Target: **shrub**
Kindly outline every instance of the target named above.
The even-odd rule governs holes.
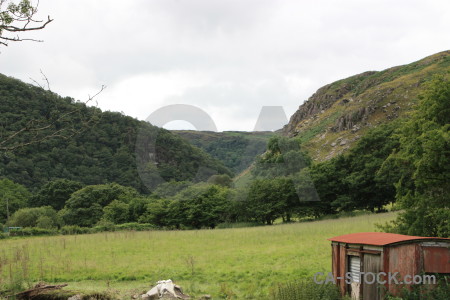
[[[158,229],[155,225],[146,223],[142,224],[138,223],[127,223],[116,225],[108,221],[102,220],[97,223],[96,227],[91,228],[81,227],[75,225],[65,226],[61,228],[60,233],[64,235],[82,234],[104,232],[125,231],[129,230],[134,231],[144,231]]]
[[[33,227],[26,227],[28,228],[23,228],[10,231],[9,235],[12,236],[34,236],[49,235],[53,235],[57,234],[57,231],[53,229],[48,229]]]
[[[103,219],[101,219],[96,225],[95,227],[91,228],[91,232],[95,232],[93,233],[100,232],[111,231],[115,231],[115,224],[107,220]]]
[[[125,230],[144,231],[157,229],[157,227],[155,225],[147,223],[125,223],[123,224],[115,225],[115,229],[118,230]]]
[[[342,299],[339,292],[337,286],[330,284],[316,284],[315,282],[303,280],[304,281],[296,281],[287,283],[279,284],[276,289],[272,293],[272,298],[278,300],[337,300]]]
[[[137,197],[138,195],[137,191],[131,188],[112,183],[113,184],[93,185],[85,187],[73,193],[67,201],[62,214],[61,214],[66,224],[71,225],[75,225],[88,227],[95,226],[101,220],[104,213],[103,208],[115,200],[117,200],[128,203],[133,197]],[[111,217],[117,217],[116,210],[112,208],[111,213]],[[119,211],[122,211],[122,207],[119,204]]]
[[[425,299],[442,300],[446,300],[450,299],[450,277],[442,276],[440,279],[438,275],[438,281],[435,286],[431,286],[422,284],[416,285],[412,285],[410,289],[404,288],[401,292],[400,299],[405,300],[420,300]],[[394,297],[388,299],[399,299]]]
[[[36,227],[46,229],[51,229],[55,227],[54,225],[55,225],[53,221],[50,217],[46,216],[41,216],[37,219],[36,226]]]
[[[0,202],[0,223],[5,223],[7,219],[7,210],[11,214],[22,208],[26,207],[28,203],[28,199],[31,197],[31,193],[23,186],[12,181],[6,178],[0,178],[0,190],[2,195],[2,199]],[[9,201],[5,201],[6,198]],[[8,205],[8,210],[6,209]]]
[[[129,221],[129,206],[128,204],[118,200],[113,200],[110,204],[103,208],[103,216],[102,218],[115,224],[121,224],[126,222]]]
[[[23,227],[41,227],[47,229],[57,227],[61,223],[56,211],[52,207],[48,206],[43,207],[29,208],[24,208],[20,209],[13,214],[7,224],[10,226]]]
[[[249,227],[264,226],[264,224],[255,222],[238,222],[234,223],[230,222],[226,222],[218,224],[216,228],[218,229],[235,228],[244,228]]]
[[[91,232],[89,228],[82,227],[75,225],[66,225],[68,226],[64,226],[60,229],[60,233],[64,235],[68,235],[83,234]]]

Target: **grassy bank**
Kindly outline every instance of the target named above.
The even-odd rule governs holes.
[[[188,294],[196,296],[210,294],[217,299],[265,299],[276,283],[311,277],[317,272],[327,272],[331,270],[331,256],[330,243],[327,238],[347,233],[371,231],[375,230],[374,224],[394,219],[395,213],[386,213],[331,220],[260,227],[215,230],[183,231],[111,232],[84,235],[40,237],[0,240],[0,287],[23,279],[31,284],[38,281],[55,282],[68,282],[70,289],[103,291],[107,289],[116,294],[133,294],[149,288],[153,282],[163,279],[172,279],[182,286]]]

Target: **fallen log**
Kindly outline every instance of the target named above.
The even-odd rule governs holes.
[[[36,296],[53,290],[57,290],[67,286],[69,284],[53,285],[49,285],[45,283],[38,283],[34,288],[24,291],[18,293],[14,295],[17,299],[31,299]]]

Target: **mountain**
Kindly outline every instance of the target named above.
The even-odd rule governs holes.
[[[213,157],[219,160],[228,168],[236,174],[238,174],[246,169],[250,166],[257,156],[265,152],[269,138],[276,133],[260,131],[256,132],[240,132],[234,131],[214,132],[183,130],[176,130],[171,132],[178,134],[192,144],[202,149]]]
[[[417,102],[417,96],[423,89],[423,84],[436,74],[450,72],[450,51],[447,50],[430,56],[413,63],[387,69],[383,71],[370,71],[331,83],[319,89],[305,102],[299,108],[292,116],[289,122],[282,130],[282,134],[291,137],[299,137],[310,154],[316,160],[326,160],[346,151],[352,147],[358,139],[362,137],[368,129],[404,116],[410,111]]]
[[[221,162],[170,131],[153,126],[148,123],[114,112],[103,112],[95,107],[89,107],[68,97],[63,97],[46,90],[0,74],[0,150],[0,177],[6,177],[31,189],[36,189],[49,181],[59,178],[71,179],[87,185],[114,182],[135,188],[141,192],[146,192],[162,181],[203,181],[213,174],[233,174]],[[140,178],[144,178],[150,182],[144,183]]]

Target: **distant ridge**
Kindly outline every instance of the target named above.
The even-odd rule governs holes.
[[[313,158],[320,161],[328,159],[346,151],[370,128],[390,121],[405,115],[417,101],[417,95],[422,89],[422,84],[430,79],[433,75],[450,71],[450,51],[446,50],[409,64],[390,68],[383,71],[369,71],[334,82],[319,89],[292,115],[289,122],[282,130],[282,134],[291,137],[300,137]]]
[[[97,120],[84,129],[82,133],[68,139],[55,138],[0,154],[0,177],[6,177],[31,189],[37,188],[49,181],[60,178],[75,180],[87,185],[114,182],[135,188],[142,192],[149,192],[148,187],[140,178],[136,164],[136,138],[141,129],[152,137],[156,137],[156,146],[155,163],[144,167],[167,181],[198,180],[207,180],[208,174],[198,174],[199,166],[211,173],[232,174],[219,160],[213,158],[207,153],[167,130],[116,112],[104,112],[94,107],[89,107],[68,97],[61,97],[56,94],[7,76],[0,74],[0,137],[5,138],[25,127],[30,120],[46,121],[53,116],[79,108],[87,117],[95,115]],[[55,126],[82,126],[78,117],[70,114],[63,124],[55,124]],[[25,140],[33,138],[31,132],[26,133],[19,138]],[[52,127],[49,132],[56,129]]]

